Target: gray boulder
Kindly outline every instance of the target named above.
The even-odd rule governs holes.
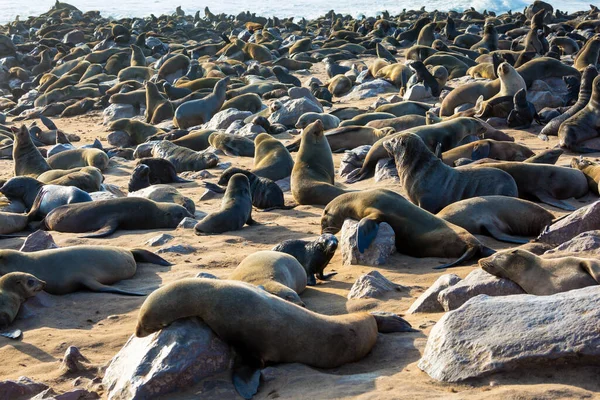
[[[553,249],[549,250],[544,253],[545,256],[549,256],[569,254],[577,254],[578,256],[585,257],[593,256],[600,257],[600,230],[590,231],[582,233],[570,240]]]
[[[360,276],[352,286],[347,296],[348,299],[375,298],[380,297],[389,292],[400,291],[404,288],[403,287],[392,282],[386,278],[380,273],[374,270]]]
[[[584,232],[595,230],[600,230],[600,200],[577,210],[560,220],[545,228],[536,241],[554,245],[559,245],[571,239]]]
[[[444,308],[438,300],[438,296],[440,292],[456,284],[461,281],[460,277],[454,274],[446,274],[439,277],[430,288],[425,291],[410,307],[408,310],[408,314],[423,313],[432,313],[443,312]]]
[[[236,121],[243,120],[253,114],[248,111],[241,111],[237,109],[233,108],[229,108],[221,111],[214,115],[208,122],[203,125],[203,129],[226,130],[230,125]]]
[[[43,383],[34,381],[27,377],[21,377],[16,380],[10,380],[0,381],[0,399],[15,399],[27,396],[30,398],[43,391],[49,388],[47,385]]]
[[[365,158],[372,146],[370,145],[363,145],[349,151],[346,151],[342,157],[339,168],[338,173],[340,177],[344,177],[351,173],[354,170],[362,167]]]
[[[103,110],[103,124],[107,125],[114,121],[118,119],[125,118],[131,118],[137,115],[134,107],[130,104],[112,104]]]
[[[397,92],[398,90],[395,86],[388,82],[382,79],[376,79],[371,81],[360,84],[356,86],[352,89],[350,93],[341,98],[341,101],[345,101],[362,100],[368,98],[377,96],[383,93]]]
[[[58,248],[59,246],[54,242],[53,238],[50,233],[41,230],[37,230],[26,238],[22,246],[19,251],[24,252],[33,252],[43,250]]]
[[[300,116],[305,113],[311,112],[315,112],[319,113],[323,112],[323,108],[318,102],[316,103],[309,99],[302,97],[304,98],[292,99],[281,102],[274,108],[276,108],[271,114],[268,119],[271,124],[277,123],[291,127],[295,126]]]
[[[369,247],[365,249],[364,253],[360,253],[357,246],[357,236],[358,222],[350,219],[346,219],[342,227],[340,244],[342,256],[342,265],[357,265],[355,264],[374,266],[383,264],[388,260],[389,256],[396,251],[395,242],[395,235],[391,226],[384,222],[380,223],[377,235]]]
[[[399,182],[398,172],[394,163],[394,159],[390,158],[379,159],[376,165],[375,173],[374,178],[375,182],[379,182],[385,180],[391,180]]]

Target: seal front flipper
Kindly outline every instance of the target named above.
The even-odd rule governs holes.
[[[376,221],[368,218],[364,218],[359,221],[357,232],[357,246],[360,253],[364,253],[364,252],[371,244],[376,237],[379,227],[379,223]]]
[[[412,328],[411,324],[396,314],[387,312],[379,311],[375,311],[370,313],[375,319],[378,328],[378,332],[383,333],[406,332],[418,332],[418,330]]]
[[[246,222],[247,225],[251,226],[255,225],[259,225],[261,224],[252,219],[251,215]]]
[[[596,282],[600,283],[600,269],[597,265],[596,263],[591,263],[587,261],[583,261],[581,262],[580,263],[580,267],[592,277]]]
[[[172,264],[166,260],[154,253],[144,249],[130,249],[131,252],[136,262],[141,262],[154,264],[164,266],[171,266]]]
[[[43,115],[39,115],[41,116],[39,117],[42,123],[50,130],[58,130],[57,126],[47,117]]]
[[[105,237],[110,235],[116,231],[118,227],[118,222],[115,218],[111,220],[107,221],[107,223],[101,228],[93,233],[83,236],[80,237],[82,238],[100,238]]]
[[[485,225],[484,227],[490,235],[497,240],[510,243],[523,244],[527,243],[531,240],[529,238],[520,236],[513,236],[503,232],[494,225]]]
[[[220,186],[210,182],[204,182],[204,187],[216,193],[225,193],[225,189]]]
[[[91,291],[95,292],[106,293],[111,293],[132,296],[147,296],[147,294],[127,291],[104,285],[100,283],[91,277],[89,277],[81,282],[82,285]]]
[[[535,193],[535,194],[539,199],[542,203],[545,203],[558,208],[569,211],[574,211],[577,209],[576,208],[561,200],[559,200],[553,197],[546,193],[541,192],[543,193]]]
[[[258,391],[260,384],[262,361],[250,354],[243,345],[232,344],[236,354],[234,360],[234,364],[232,370],[232,382],[238,394],[245,399],[251,399]]]

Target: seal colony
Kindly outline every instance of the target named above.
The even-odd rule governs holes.
[[[448,268],[463,278],[477,267],[499,278],[511,280],[528,294],[543,296],[600,284],[600,263],[590,254],[540,255],[537,237],[570,212],[598,200],[600,141],[600,9],[567,14],[539,0],[520,12],[422,10],[355,18],[332,11],[317,19],[265,17],[246,12],[215,15],[208,8],[189,16],[179,6],[174,14],[113,20],[59,1],[42,16],[22,18],[0,27],[0,334],[1,374],[11,379],[26,375],[64,391],[72,387],[70,379],[49,374],[64,345],[78,344],[99,365],[107,365],[119,347],[169,334],[179,319],[198,318],[232,351],[231,380],[197,386],[195,380],[179,386],[177,375],[161,388],[161,396],[325,398],[360,396],[368,392],[383,398],[411,387],[415,397],[447,396],[447,390],[435,385],[414,365],[439,314],[405,314],[412,302]],[[120,398],[113,380],[101,370],[76,377],[101,396]],[[550,382],[572,397],[580,396],[540,372],[527,392],[520,393],[518,377],[503,380],[513,395],[537,395]],[[400,288],[381,294],[376,272]],[[595,380],[582,371],[576,386],[583,388]],[[502,387],[486,387],[497,398],[509,396]],[[23,341],[4,344],[22,330]],[[475,385],[464,396],[478,398]],[[170,368],[157,363],[153,374]],[[176,344],[172,351],[189,352]]]

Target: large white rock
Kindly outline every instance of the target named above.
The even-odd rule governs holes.
[[[388,82],[382,79],[376,79],[371,81],[360,84],[354,87],[351,92],[341,98],[340,100],[343,101],[362,100],[368,98],[377,96],[381,94],[386,93],[397,92],[398,90],[395,86]]]
[[[103,124],[107,125],[114,121],[118,119],[125,118],[131,118],[137,115],[134,107],[130,104],[112,104],[103,110]]]
[[[206,378],[229,369],[232,362],[232,353],[229,346],[218,338],[209,327],[197,318],[176,321],[170,326],[144,338],[132,336],[107,367],[103,381],[109,400],[139,400],[152,398],[186,388]]]
[[[375,266],[383,264],[388,260],[389,256],[396,251],[395,242],[395,234],[391,226],[384,222],[380,223],[377,235],[369,247],[362,253],[359,252],[357,245],[357,236],[358,222],[350,219],[346,219],[342,227],[340,244],[341,248],[343,265],[357,265],[355,264]]]
[[[203,125],[203,129],[225,130],[234,122],[239,120],[243,120],[253,114],[248,111],[241,111],[237,109],[233,108],[229,108],[221,111],[214,115],[208,122]]]
[[[553,249],[546,251],[543,255],[551,257],[556,255],[557,256],[568,254],[576,254],[582,257],[589,257],[591,256],[600,257],[600,230],[595,230],[582,233],[570,240]]]
[[[577,210],[549,226],[541,233],[537,240],[540,242],[555,245],[559,245],[571,239],[584,232],[595,230],[600,230],[600,200]]]
[[[595,286],[547,296],[521,295],[501,297],[478,296],[470,300],[458,309],[444,315],[432,329],[422,357],[417,366],[435,379],[447,382],[455,382],[496,372],[514,370],[522,367],[562,365],[566,363],[599,365],[600,361],[600,334],[598,328],[600,317],[600,287]]]
[[[305,98],[301,98],[297,99],[291,99],[282,102],[278,106],[279,108],[272,112],[268,119],[271,124],[277,123],[288,126],[295,126],[298,120],[303,113],[314,112],[320,113],[324,111],[320,103],[315,103],[309,99]]]

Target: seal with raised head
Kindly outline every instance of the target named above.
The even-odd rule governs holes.
[[[43,173],[52,169],[32,141],[29,132],[23,124],[19,129],[13,127],[14,139],[12,156],[14,161],[14,176],[27,176],[36,177]]]
[[[500,241],[515,243],[526,243],[540,234],[547,225],[551,224],[554,218],[553,214],[536,204],[519,198],[500,196],[482,196],[463,200],[450,204],[435,215],[455,225],[462,227],[472,234],[477,235],[489,235]]]
[[[174,126],[184,129],[193,126],[208,122],[222,107],[226,99],[226,91],[229,80],[229,76],[218,81],[215,85],[212,93],[204,98],[186,102],[177,107],[173,119]]]
[[[514,129],[528,129],[534,120],[539,124],[542,125],[540,118],[533,104],[527,100],[527,94],[525,89],[521,89],[514,95],[513,99],[514,107],[509,114],[507,118],[508,127]]]
[[[479,260],[480,267],[489,273],[498,277],[511,280],[521,287],[526,293],[540,296],[549,295],[600,284],[600,263],[597,259],[575,257],[543,258],[525,250],[518,249],[499,252],[487,258]]]
[[[594,194],[599,195],[600,193],[600,164],[590,160],[581,158],[573,158],[571,161],[570,167],[578,169],[583,172],[588,182],[589,188]]]
[[[405,133],[384,142],[384,148],[395,158],[396,166],[401,184],[406,190],[409,198],[413,203],[430,212],[436,213],[448,205],[461,200],[479,196],[496,195],[517,197],[518,193],[517,185],[514,180],[508,173],[491,168],[480,168],[476,170],[458,170],[446,165],[430,151],[420,137],[412,133]]]
[[[290,175],[294,166],[294,162],[289,152],[281,142],[270,135],[266,133],[261,133],[254,139],[255,149],[252,172],[258,176],[270,179],[274,181],[286,178]]]
[[[456,260],[435,268],[448,268],[454,266],[478,256],[487,256],[494,252],[485,246],[466,230],[450,223],[413,204],[399,194],[386,189],[372,189],[358,192],[346,193],[336,198],[325,207],[321,219],[321,232],[334,234],[340,231],[345,220],[349,218],[360,221],[357,234],[357,244],[359,251],[364,252],[376,237],[381,222],[386,222],[392,227],[395,233],[395,241],[398,252],[414,257],[429,257],[458,258]]]
[[[144,294],[123,290],[107,286],[122,280],[133,277],[137,269],[136,261],[166,266],[172,265],[154,253],[141,249],[127,250],[119,247],[101,246],[76,246],[31,252],[22,252],[14,250],[0,250],[0,274],[7,274],[13,272],[19,272],[32,274],[45,282],[45,291],[51,294],[60,295],[71,293],[84,289],[100,292],[139,296]]]
[[[303,307],[305,306],[304,302],[300,299],[299,295],[305,290],[307,283],[307,276],[303,266],[299,263],[297,259],[290,255],[275,251],[259,251],[246,257],[235,269],[227,279],[246,282],[260,287],[269,293]]]
[[[413,332],[409,323],[396,315],[361,313],[331,316],[318,314],[291,303],[244,282],[201,278],[179,280],[164,286],[153,292],[144,302],[139,312],[135,335],[139,337],[145,337],[168,326],[177,319],[197,316],[225,342],[234,345],[238,353],[250,358],[256,367],[249,375],[257,377],[246,387],[248,379],[238,376],[238,372],[234,370],[233,379],[236,389],[246,398],[253,396],[258,389],[260,374],[258,368],[271,363],[300,363],[319,368],[334,368],[350,362],[358,361],[369,353],[377,341],[378,332]]]
[[[206,234],[220,233],[239,230],[246,224],[251,225],[256,224],[252,218],[252,201],[250,191],[249,179],[244,174],[234,174],[229,181],[222,201],[220,210],[209,214],[195,225],[194,230],[197,235]]]
[[[291,191],[294,198],[299,204],[316,205],[314,204],[326,205],[333,199],[341,194],[346,193],[344,189],[334,186],[335,174],[332,153],[328,142],[324,135],[323,123],[319,120],[317,120],[302,130],[302,137],[295,164],[291,174]]]
[[[23,302],[32,297],[44,289],[45,282],[30,274],[21,272],[12,272],[0,277],[0,329],[5,329],[14,321]]]
[[[315,275],[321,280],[327,280],[337,274],[336,272],[324,274],[324,270],[334,255],[338,245],[338,240],[333,234],[323,234],[314,240],[296,240],[292,239],[286,240],[273,247],[272,250],[289,254],[296,258],[304,268],[307,276],[307,285],[312,286],[316,285],[316,280]]]
[[[592,86],[592,94],[587,105],[582,109],[566,120],[561,124],[558,133],[559,143],[560,147],[580,153],[589,153],[598,152],[598,149],[590,148],[580,144],[581,142],[600,136],[600,75],[594,79]]]
[[[90,238],[98,238],[111,235],[118,229],[132,230],[149,229],[174,228],[186,217],[194,217],[185,208],[177,204],[159,203],[144,198],[126,197],[66,205],[57,208],[50,212],[43,221],[44,229],[62,232],[79,233],[94,232],[81,237]]]

